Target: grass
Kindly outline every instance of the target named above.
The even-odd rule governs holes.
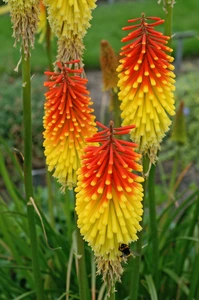
[[[120,41],[125,34],[121,28],[127,25],[127,20],[140,16],[143,11],[148,15],[155,15],[163,18],[164,14],[162,6],[157,4],[157,0],[142,0],[144,1],[117,2],[113,4],[100,4],[93,12],[93,18],[91,22],[91,28],[89,29],[84,41],[85,45],[84,61],[86,68],[99,68],[100,41],[103,39],[107,39],[118,53],[122,45]],[[199,41],[198,37],[199,33],[198,20],[199,2],[196,0],[185,1],[187,0],[181,0],[176,3],[174,9],[173,32],[192,30],[196,31],[196,36],[192,38],[189,38],[184,41],[183,56],[197,56],[199,52]],[[6,58],[6,63],[1,63],[0,68],[0,72],[12,72],[16,65],[19,59],[19,47],[17,52],[13,45],[14,41],[11,37],[12,33],[10,19],[8,15],[0,16],[0,28],[4,28],[4,29],[0,36],[0,44],[5,46],[0,48],[0,58],[1,62],[4,62]],[[46,68],[47,64],[47,57],[45,51],[45,46],[39,44],[36,38],[35,49],[32,53],[32,64],[34,72],[39,71],[43,72]],[[54,61],[56,54],[56,42],[54,39],[53,46],[53,55]],[[176,41],[174,41],[174,49],[176,46]],[[163,31],[163,26],[158,29]]]

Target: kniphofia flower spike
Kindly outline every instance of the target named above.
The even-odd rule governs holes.
[[[137,126],[131,132],[131,136],[132,140],[138,143],[141,151],[145,152],[149,151],[156,152],[160,145],[160,143],[171,123],[169,116],[175,115],[174,98],[174,81],[175,74],[171,71],[175,68],[171,63],[174,59],[167,53],[173,50],[165,45],[170,38],[155,30],[154,27],[163,23],[164,21],[157,17],[146,17],[143,13],[141,18],[130,20],[128,22],[133,23],[140,22],[137,24],[125,27],[122,30],[134,30],[121,40],[130,43],[122,48],[120,64],[117,70],[119,73],[119,80],[118,85],[120,89],[119,98],[122,102],[121,106],[123,122],[123,125],[135,124]]]
[[[87,30],[90,26],[90,19],[92,18],[91,11],[96,7],[95,0],[61,0],[57,1],[51,0],[44,0],[44,4],[48,7],[49,22],[54,33],[58,38],[63,37],[68,38],[72,40],[74,36],[78,36],[83,38]]]
[[[92,17],[92,10],[96,7],[95,0],[61,0],[57,1],[51,0],[44,0],[44,2],[47,7],[49,17],[48,18],[52,31],[58,38],[58,53],[57,60],[62,62],[67,61],[73,59],[80,59],[82,55],[84,47],[83,42],[83,38],[86,34],[87,30],[90,26],[90,21]]]
[[[122,140],[117,139],[116,136],[127,134],[135,126],[133,125],[117,128],[113,128],[113,123],[111,120],[110,127],[106,127],[98,122],[96,122],[103,130],[86,139],[87,142],[95,144],[87,146],[82,157],[82,165],[78,172],[78,183],[75,191],[77,192],[76,199],[76,209],[78,217],[78,226],[82,235],[92,248],[97,259],[99,271],[102,271],[104,279],[108,275],[112,276],[118,280],[121,274],[120,267],[120,259],[121,253],[118,248],[122,244],[128,244],[137,239],[137,232],[141,230],[139,223],[141,221],[143,212],[142,206],[143,190],[141,183],[144,179],[136,172],[142,172],[142,167],[139,163],[141,155],[133,151],[137,144]]]
[[[51,76],[49,81],[45,82],[43,86],[47,86],[49,90],[45,95],[46,97],[44,123],[44,143],[46,159],[49,171],[54,170],[54,175],[62,185],[71,187],[76,185],[76,172],[80,165],[80,157],[85,146],[85,138],[92,136],[96,131],[94,119],[96,118],[92,115],[93,109],[88,106],[91,104],[88,90],[86,88],[87,79],[80,77],[84,69],[74,69],[75,65],[79,63],[79,60],[76,60],[65,63],[66,64],[56,63],[60,71],[56,72],[45,72],[45,74]]]

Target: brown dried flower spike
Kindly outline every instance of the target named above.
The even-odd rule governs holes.
[[[13,37],[15,38],[15,42],[14,46],[16,46],[16,43],[22,40],[22,45],[24,50],[24,54],[27,55],[29,52],[29,44],[33,49],[34,45],[34,38],[37,27],[39,12],[39,0],[8,0],[4,2],[9,2],[10,8],[11,19],[13,26]]]

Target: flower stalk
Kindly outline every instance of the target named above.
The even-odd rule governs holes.
[[[158,287],[158,263],[159,259],[158,242],[157,220],[156,217],[156,210],[155,191],[155,177],[156,165],[153,164],[151,167],[148,180],[148,199],[149,207],[150,227],[151,231],[152,251],[152,257],[153,271],[152,275],[154,276],[154,282],[156,287]]]
[[[53,70],[52,54],[51,39],[51,29],[48,21],[47,20],[46,37],[46,51],[48,58],[48,63],[50,72],[51,71]]]
[[[140,270],[142,250],[143,240],[143,231],[140,231],[138,234],[138,239],[136,243],[136,251],[139,255],[140,256],[136,256],[133,260],[132,267],[131,281],[130,292],[130,299],[132,300],[136,300],[138,299],[139,285]],[[146,174],[148,170],[149,166],[149,160],[148,156],[144,156],[143,159],[143,173]],[[143,211],[146,198],[147,180],[147,179],[142,183],[143,189],[143,195],[144,193],[143,202]],[[144,214],[140,223],[141,227],[143,227],[144,218]]]
[[[32,258],[33,274],[34,278],[37,300],[42,300],[44,299],[42,283],[40,272],[38,251],[37,244],[35,217],[34,207],[30,203],[30,198],[33,197],[32,169],[32,133],[31,110],[31,94],[30,71],[30,57],[29,53],[25,55],[24,51],[22,49],[22,77],[23,85],[22,83],[23,89],[23,108],[24,138],[24,180],[25,190],[27,205],[27,213],[29,229],[30,241],[31,250]]]
[[[76,227],[76,236],[77,254],[77,258],[78,266],[77,271],[79,290],[79,295],[81,300],[89,300],[90,298],[89,287],[88,282],[88,278],[86,269],[85,256],[84,241],[80,233],[80,231],[78,227]],[[77,216],[75,212],[75,217],[77,222]]]
[[[110,292],[110,296],[108,296],[108,299],[111,300],[115,300],[115,286],[112,286],[112,291]]]
[[[173,12],[174,0],[165,0],[165,8],[164,6],[165,12],[165,17],[164,30],[164,34],[171,37],[172,35],[172,28]],[[171,43],[172,41],[170,37],[170,40],[168,42],[168,47],[171,47]]]

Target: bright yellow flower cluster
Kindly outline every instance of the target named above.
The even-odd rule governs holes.
[[[49,17],[49,21],[54,33],[58,38],[63,37],[61,38],[73,39],[75,35],[83,38],[87,30],[90,25],[89,22],[91,18],[91,10],[95,8],[95,4],[96,0],[57,0],[59,1],[51,0],[45,0],[44,2],[46,6],[48,6]]]
[[[48,19],[53,32],[58,38],[58,50],[57,61],[61,61],[64,62],[70,60],[77,59],[81,59],[83,50],[84,49],[83,42],[83,38],[87,30],[90,26],[89,22],[92,17],[91,15],[92,9],[96,8],[95,0],[57,0],[59,1],[51,0],[44,0],[44,4],[48,7]]]

